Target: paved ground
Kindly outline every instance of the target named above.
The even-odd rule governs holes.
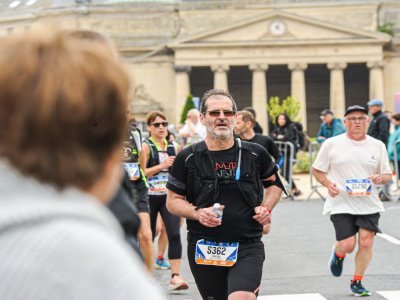
[[[342,299],[351,299],[349,284],[353,274],[354,266],[354,253],[346,257],[343,275],[335,279],[328,270],[328,261],[334,241],[334,232],[328,216],[321,216],[323,202],[315,192],[309,201],[304,201],[311,193],[308,175],[296,175],[296,183],[304,194],[295,201],[283,199],[273,211],[272,232],[263,238],[265,244],[266,254],[261,290],[259,299],[276,300],[299,299],[303,300]],[[400,300],[400,245],[387,240],[377,236],[375,244],[375,254],[364,282],[367,287],[375,293],[368,299],[383,299]],[[400,241],[400,224],[399,220],[400,210],[400,202],[395,203],[385,202],[386,212],[381,217],[381,228],[385,234]],[[169,293],[169,299],[201,299],[190,272],[185,253],[184,254],[182,274],[191,286],[188,291]],[[165,289],[170,275],[168,271],[155,270],[155,278]],[[182,233],[185,239],[187,229],[183,226]],[[322,194],[326,196],[326,191],[321,189]],[[390,294],[388,291],[395,291]]]

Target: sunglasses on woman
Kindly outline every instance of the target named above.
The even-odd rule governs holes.
[[[162,124],[163,127],[167,127],[168,126],[168,122],[164,121],[166,122],[158,122],[152,123],[152,127],[153,125],[155,128],[159,128]]]

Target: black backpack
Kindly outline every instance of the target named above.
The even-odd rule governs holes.
[[[307,139],[303,130],[303,127],[301,123],[299,122],[293,122],[292,125],[296,135],[296,141],[295,145],[296,151],[299,150],[305,150],[306,142]]]

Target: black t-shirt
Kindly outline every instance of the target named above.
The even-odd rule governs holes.
[[[250,142],[258,144],[264,147],[268,152],[274,158],[276,162],[278,162],[281,154],[278,148],[272,139],[272,138],[269,137],[261,134],[255,133],[254,137],[248,140],[243,140]]]
[[[188,229],[189,233],[197,237],[217,241],[225,241],[230,242],[243,241],[255,238],[260,238],[262,235],[262,226],[256,221],[251,218],[254,216],[254,209],[249,206],[243,197],[235,180],[236,169],[237,165],[236,158],[235,146],[229,149],[218,151],[209,151],[215,166],[216,175],[219,179],[219,195],[218,202],[225,206],[222,219],[222,224],[214,228],[205,227],[197,221],[191,220],[187,220]],[[188,170],[194,167],[194,157],[192,148],[188,147],[179,153],[175,160],[170,173],[170,178],[167,184],[167,188],[180,195],[186,195],[187,187],[187,178]],[[262,147],[255,144],[251,150],[257,154],[257,160],[256,165],[260,166],[260,175],[261,179],[265,179],[271,168],[272,161],[266,150]]]

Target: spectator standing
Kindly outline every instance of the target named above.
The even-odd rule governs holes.
[[[318,133],[317,134],[317,142],[320,143],[324,142],[327,139],[336,136],[345,132],[345,128],[341,119],[335,118],[333,112],[328,109],[324,109],[320,114],[320,117],[323,123],[321,125]]]
[[[383,106],[383,102],[379,99],[375,99],[368,102],[368,108],[372,118],[371,122],[368,128],[367,134],[372,137],[377,139],[383,142],[386,146],[388,141],[390,124],[390,121],[386,115],[382,111]]]
[[[394,164],[392,165],[397,164],[398,168],[398,171],[400,171],[400,144],[397,145],[397,149],[395,146],[395,142],[400,141],[400,113],[397,113],[392,116],[392,121],[394,125],[394,130],[392,134],[390,135],[388,143],[388,154],[389,158],[393,163]],[[395,156],[394,154],[396,150],[398,155],[397,157],[397,161],[395,161]]]
[[[184,126],[179,130],[179,136],[180,136],[186,139],[186,144],[190,145],[200,141],[205,140],[204,139],[206,135],[206,131],[204,125],[201,124],[199,117],[199,111],[195,108],[188,111]]]
[[[390,133],[390,121],[386,115],[382,111],[383,106],[383,102],[378,99],[374,99],[367,103],[369,111],[372,117],[372,119],[367,132],[368,135],[383,142],[387,147],[388,140]],[[379,196],[382,201],[391,201],[390,188],[390,182],[384,185],[383,189],[380,193]]]
[[[27,34],[3,38],[0,47],[0,156],[0,256],[2,262],[0,266],[0,298],[4,300],[25,299],[165,299],[157,287],[151,283],[138,257],[128,246],[124,240],[121,228],[104,204],[108,203],[120,185],[122,172],[120,147],[126,127],[125,109],[129,90],[129,80],[122,67],[101,43],[89,43],[68,37],[64,33],[49,31],[31,31]]]
[[[281,113],[276,118],[276,125],[272,131],[271,135],[274,141],[283,142],[289,142],[293,144],[294,151],[293,156],[295,159],[298,148],[297,146],[298,144],[298,133],[296,127],[292,122],[288,115]],[[285,178],[289,183],[289,178],[291,174],[290,170],[294,162],[290,160],[291,152],[290,147],[286,147],[281,150],[285,161],[283,165],[285,166]],[[294,196],[298,196],[301,195],[301,191],[297,187],[294,181],[292,179],[292,186],[290,187]]]

